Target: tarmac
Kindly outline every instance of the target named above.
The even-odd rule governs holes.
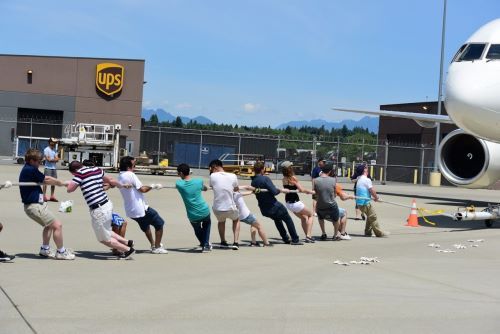
[[[215,249],[210,253],[200,253],[180,197],[175,189],[154,190],[146,195],[147,201],[167,220],[163,242],[170,254],[158,255],[149,253],[149,244],[135,222],[129,219],[127,237],[135,240],[138,251],[131,260],[116,260],[107,248],[97,242],[91,227],[89,214],[80,191],[68,195],[63,188],[55,188],[59,200],[74,200],[73,213],[58,213],[59,203],[49,203],[50,208],[63,223],[65,246],[74,250],[77,257],[75,261],[59,261],[39,258],[42,228],[24,214],[17,187],[0,190],[0,219],[5,229],[0,235],[0,249],[17,256],[13,263],[0,263],[0,333],[282,333],[498,333],[500,326],[500,222],[494,223],[492,228],[486,228],[483,222],[459,222],[437,215],[427,217],[436,227],[418,219],[422,226],[416,228],[404,226],[411,210],[384,203],[374,203],[382,228],[392,234],[387,238],[363,237],[364,222],[354,219],[354,201],[340,202],[348,211],[348,231],[353,239],[349,241],[324,241],[296,246],[282,244],[273,221],[261,216],[254,196],[245,197],[247,204],[263,224],[275,247],[269,248],[246,247],[250,238],[249,227],[242,223],[240,249],[236,251]],[[448,187],[435,188],[396,183],[384,185],[374,184],[382,199],[407,205],[415,198],[418,206],[431,210],[456,211],[458,206],[472,203],[478,206],[499,202],[499,192],[495,190],[473,190]],[[0,165],[0,182],[17,180],[21,165]],[[170,176],[138,175],[144,184],[159,183],[172,186],[178,178]],[[362,257],[376,257],[381,261],[367,265],[355,264],[348,266],[334,264],[336,260],[348,262]],[[110,189],[109,194],[117,213],[125,215],[119,190]],[[219,242],[215,218],[212,214],[211,242]],[[311,196],[300,195],[307,207],[312,208]],[[227,240],[233,241],[229,221],[226,227]],[[59,179],[71,178],[67,171],[59,170]],[[298,218],[294,217],[297,231],[304,237]],[[207,202],[212,204],[212,191],[203,194]],[[319,238],[320,230],[315,217],[314,235]],[[327,223],[329,237],[333,235],[333,227]],[[466,245],[465,249],[454,249],[455,244]],[[349,191],[353,184],[344,183],[344,188]],[[441,248],[428,247],[431,243],[440,244]],[[455,253],[437,252],[449,248]],[[240,184],[249,184],[250,180],[240,180]],[[310,181],[302,181],[307,188]]]

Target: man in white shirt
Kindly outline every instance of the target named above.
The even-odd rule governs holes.
[[[44,175],[52,177],[57,179],[57,172],[56,165],[59,160],[58,154],[56,148],[57,139],[51,137],[48,141],[48,146],[44,149],[43,153],[44,157]],[[48,197],[47,192],[47,185],[44,184],[43,187],[44,200],[45,202],[49,201],[58,202],[55,196],[55,186],[51,185],[51,195],[52,196]]]
[[[365,236],[371,237],[373,232],[376,237],[387,237],[390,232],[385,232],[380,228],[375,210],[371,204],[371,197],[375,202],[379,201],[379,197],[374,188],[372,182],[368,176],[368,169],[366,165],[359,165],[356,170],[356,174],[361,175],[358,179],[356,186],[356,203],[363,214],[365,214],[367,218],[365,228]]]
[[[126,215],[136,221],[139,225],[141,229],[145,234],[151,246],[151,253],[156,254],[165,254],[169,252],[163,246],[161,242],[163,234],[164,221],[157,211],[145,203],[144,197],[144,193],[149,192],[152,188],[149,186],[144,186],[133,171],[135,164],[135,158],[127,156],[120,159],[120,174],[118,178],[122,184],[129,184],[133,186],[130,189],[120,188],[120,191],[123,198]],[[153,238],[150,226],[152,225],[155,229],[155,238]]]
[[[227,218],[233,221],[233,234],[234,240],[232,249],[239,249],[239,235],[240,229],[239,212],[233,197],[234,192],[239,191],[237,178],[235,174],[224,172],[223,165],[220,160],[214,160],[209,163],[210,177],[210,185],[213,189],[214,195],[214,200],[212,208],[218,222],[218,228],[222,247],[229,247],[229,246],[225,238],[225,222]]]

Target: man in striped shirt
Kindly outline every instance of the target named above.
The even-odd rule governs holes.
[[[104,171],[97,167],[85,167],[80,161],[72,161],[69,166],[69,171],[74,177],[67,187],[67,192],[74,192],[79,186],[89,207],[92,221],[92,225],[98,241],[107,246],[118,250],[124,254],[119,257],[127,258],[135,252],[132,240],[128,240],[113,232],[111,226],[113,209],[112,204],[103,188],[104,183],[110,184],[113,187],[130,187],[130,185],[124,185],[112,178],[104,174]]]

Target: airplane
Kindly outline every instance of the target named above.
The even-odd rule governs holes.
[[[448,115],[422,114],[418,113],[380,110],[378,111],[335,108],[332,110],[402,118],[412,118],[421,126],[426,127],[435,127],[437,122],[455,124],[460,128],[448,134],[440,143],[438,154],[438,160],[439,168],[443,176],[454,185],[469,188],[485,188],[493,184],[500,179],[500,19],[495,19],[478,29],[458,50],[449,66],[445,85],[446,95],[444,101]]]

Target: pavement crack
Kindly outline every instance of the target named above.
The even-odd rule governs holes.
[[[19,314],[28,327],[29,327],[34,334],[37,334],[37,332],[27,319],[25,317],[21,311],[8,294],[1,285],[0,288],[0,289],[8,299],[12,305]]]

